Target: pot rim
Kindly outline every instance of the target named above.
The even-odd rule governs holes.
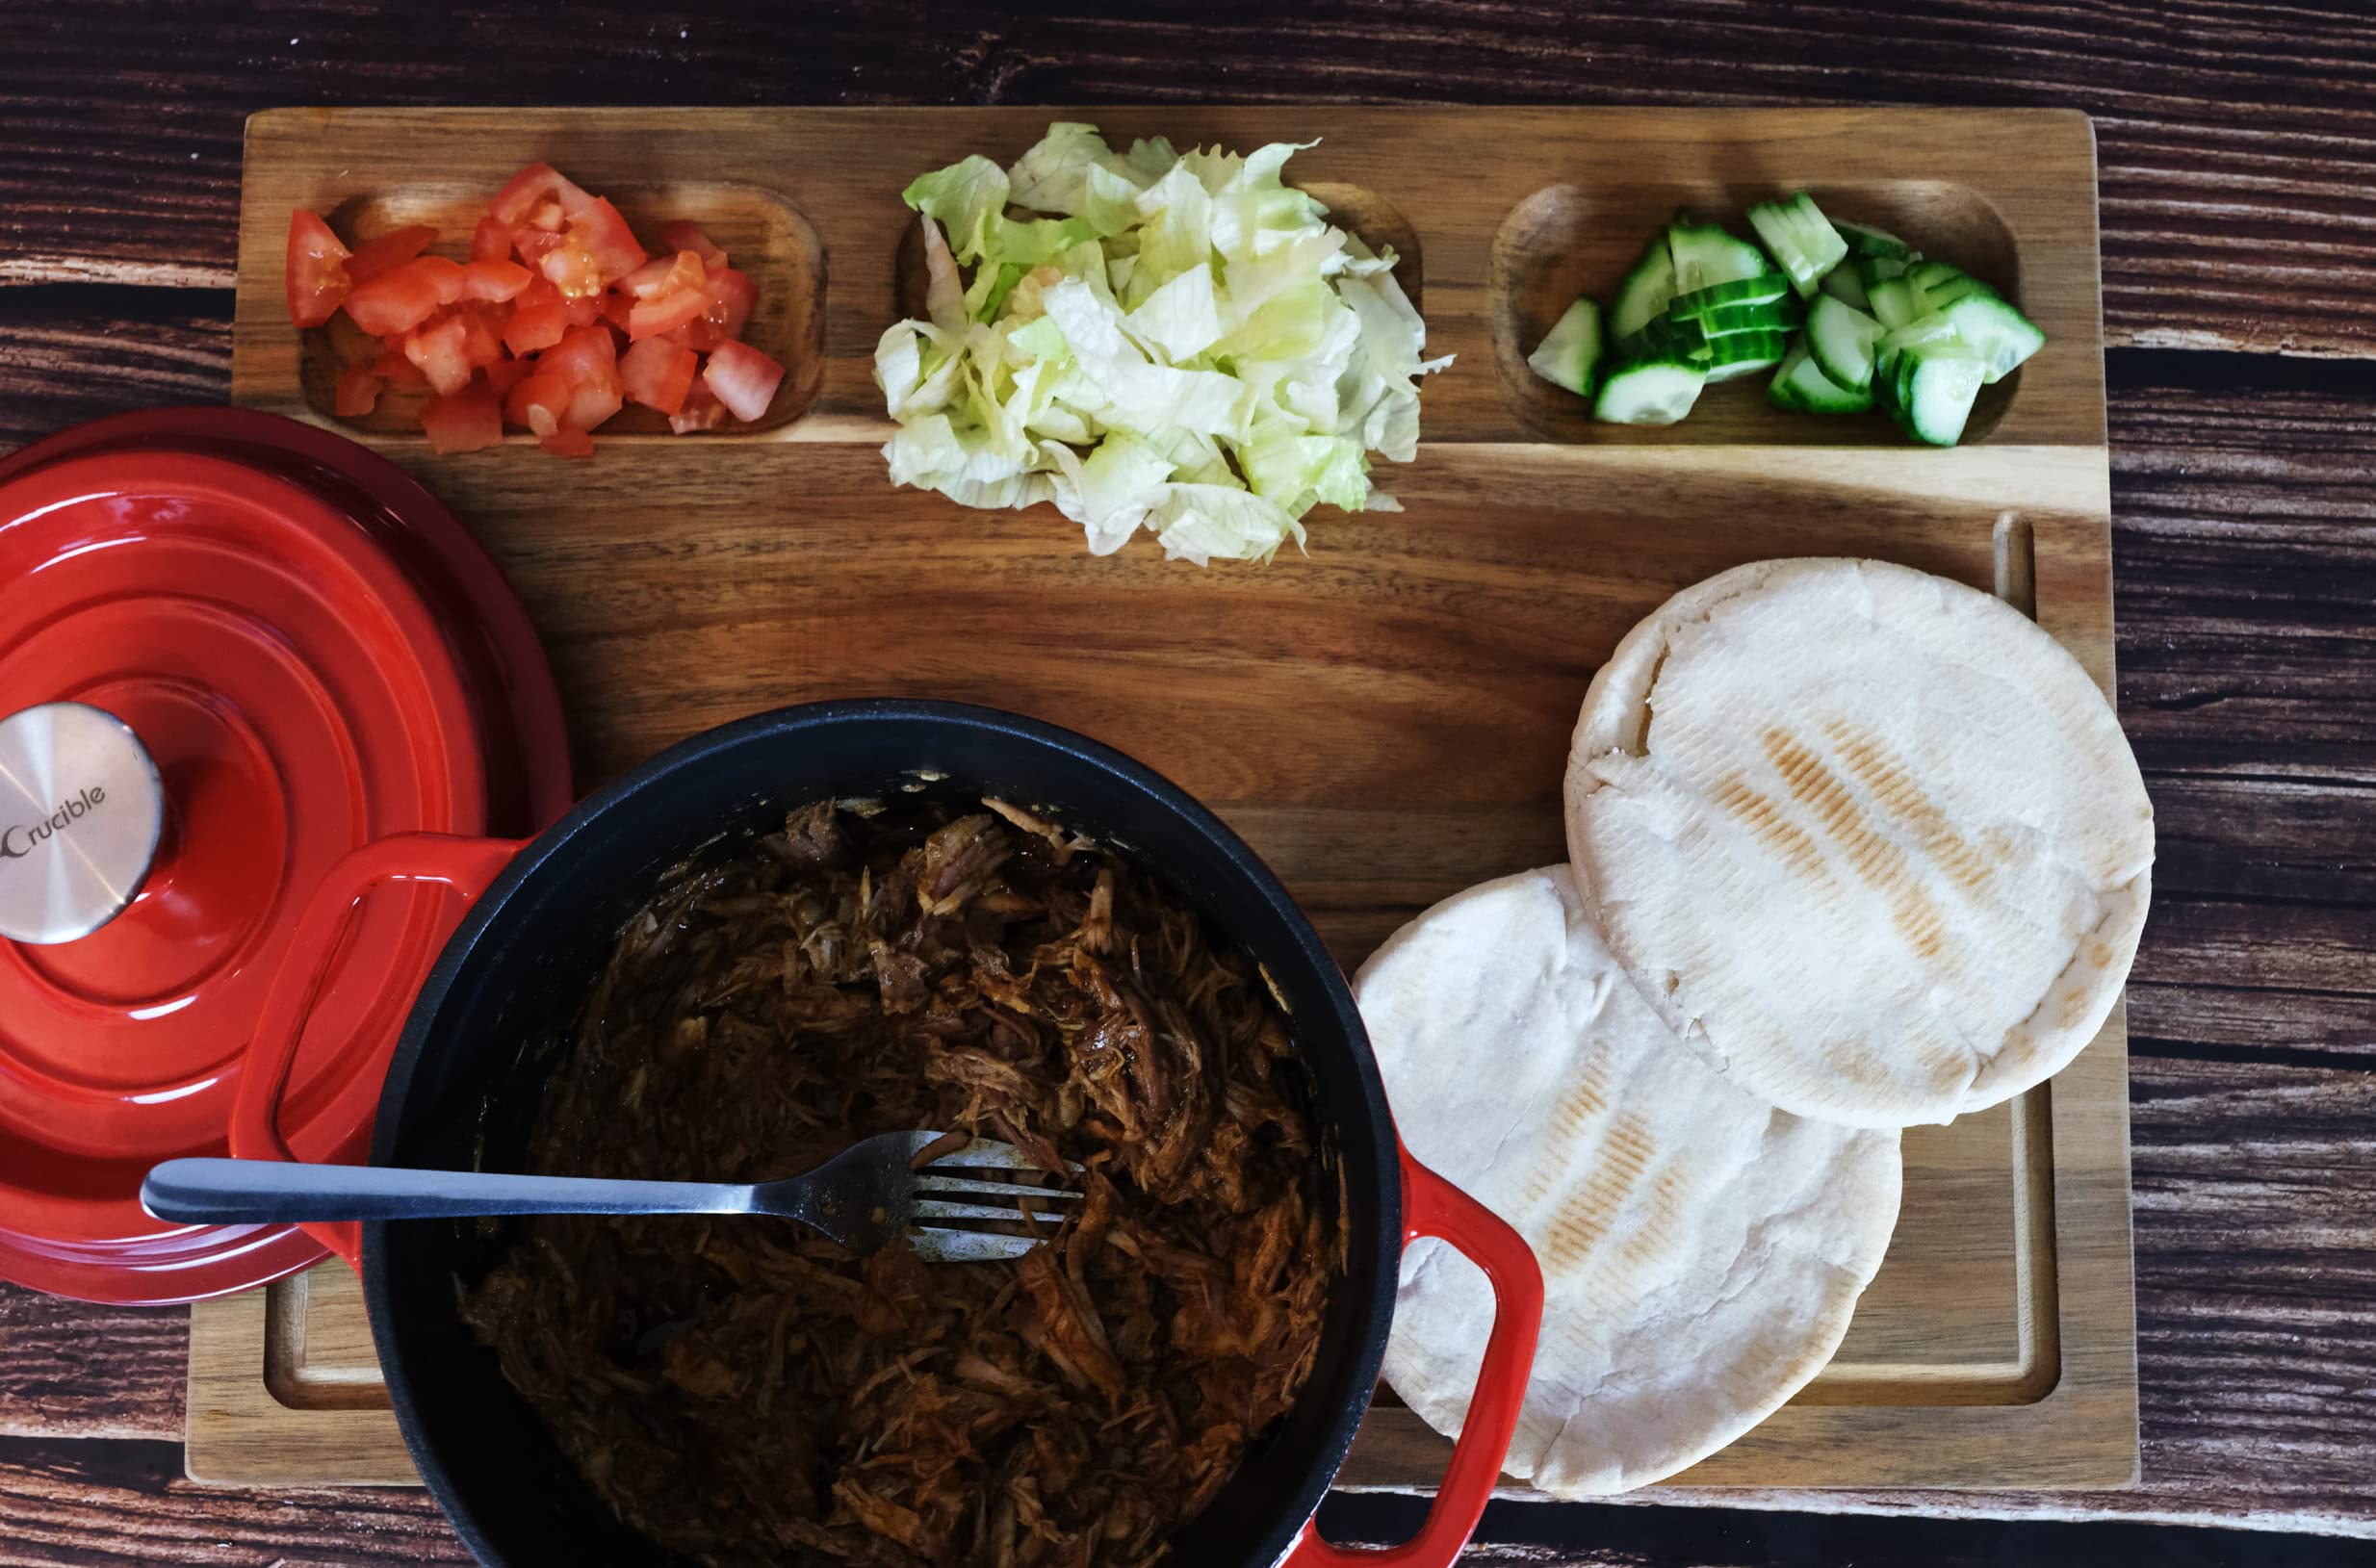
[[[1283,1560],[1299,1539],[1341,1468],[1373,1398],[1394,1312],[1406,1221],[1402,1147],[1349,979],[1283,884],[1239,835],[1186,790],[1126,754],[1063,727],[982,705],[908,698],[858,698],[794,705],[747,716],[682,739],[586,797],[522,847],[455,926],[413,1003],[388,1067],[371,1141],[370,1163],[390,1163],[400,1117],[435,1017],[473,951],[520,888],[584,834],[659,778],[762,734],[815,731],[828,744],[834,728],[863,723],[922,723],[954,728],[1056,752],[1113,784],[1150,798],[1218,850],[1233,870],[1267,905],[1323,988],[1318,1026],[1345,1037],[1361,1102],[1356,1111],[1376,1131],[1374,1168],[1366,1173],[1377,1206],[1378,1265],[1349,1354],[1354,1359],[1352,1392],[1330,1418],[1307,1471],[1247,1561],[1254,1568]],[[425,1481],[475,1555],[489,1564],[503,1562],[468,1510],[453,1504],[465,1492],[411,1415],[419,1397],[396,1343],[386,1259],[385,1221],[361,1225],[361,1276],[368,1314],[404,1442]]]

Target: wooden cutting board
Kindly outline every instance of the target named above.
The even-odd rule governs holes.
[[[1561,858],[1558,796],[1569,728],[1589,677],[1623,630],[1676,588],[1749,558],[1806,553],[1878,555],[1994,589],[2034,614],[2111,691],[2113,648],[2093,142],[2083,116],[2043,112],[1406,109],[1262,107],[1105,110],[276,110],[249,121],[233,366],[235,399],[344,428],[407,466],[455,508],[502,561],[547,642],[569,708],[581,784],[594,784],[688,733],[758,709],[824,696],[893,693],[984,701],[1071,725],[1136,755],[1215,806],[1278,869],[1350,968],[1419,908],[1474,882]],[[1404,512],[1314,516],[1310,555],[1201,572],[1142,544],[1098,560],[1053,511],[975,514],[885,481],[871,347],[916,291],[899,192],[912,175],[976,151],[1010,162],[1055,117],[1181,142],[1323,139],[1290,167],[1354,228],[1395,244],[1448,371],[1426,383],[1420,460],[1380,472]],[[2073,1067],[2009,1106],[1906,1135],[1904,1205],[1893,1247],[1832,1366],[1759,1430],[1678,1479],[1692,1484],[1775,1487],[2105,1486],[2132,1478],[2137,1452],[2124,1020],[2119,1013]],[[347,231],[458,217],[530,158],[546,158],[642,218],[697,217],[761,283],[754,336],[793,371],[767,428],[694,439],[607,431],[591,462],[553,460],[521,444],[440,461],[392,421],[346,426],[325,413],[336,345],[288,327],[279,281],[288,210],[316,207]],[[1806,185],[1836,213],[1880,223],[2003,288],[2047,330],[2048,349],[1983,399],[1965,448],[1910,450],[1881,419],[1825,420],[1769,409],[1754,383],[1713,390],[1686,424],[1663,431],[1610,428],[1524,373],[1523,354],[1579,290],[1605,296],[1644,238],[1679,203],[1736,221],[1747,202]],[[384,1399],[353,1280],[333,1266],[194,1311],[188,1461],[195,1479],[252,1484],[402,1482],[415,1478]],[[1339,1481],[1357,1488],[1431,1488],[1450,1448],[1382,1392]]]

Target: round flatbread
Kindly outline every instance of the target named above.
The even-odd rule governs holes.
[[[1798,1115],[1867,1126],[1942,1122],[2027,1090],[2060,1068],[2095,1035],[2120,993],[2146,916],[2154,843],[2152,808],[2114,712],[2078,661],[2035,624],[1994,597],[1912,569],[1859,559],[1791,559],[1737,567],[1679,593],[1626,636],[1591,683],[1573,742],[1565,791],[1569,851],[1586,902],[1633,983],[1681,1040],[1746,1089]]]
[[[1773,1411],[1829,1360],[1887,1247],[1900,1200],[1899,1136],[1794,1118],[1728,1084],[1678,1044],[1607,955],[1565,865],[1491,881],[1434,907],[1391,938],[1360,970],[1356,990],[1403,1139],[1411,1153],[1513,1224],[1537,1253],[1547,1289],[1541,1340],[1505,1471],[1558,1496],[1623,1491],[1673,1474],[1731,1442]],[[1423,1239],[1405,1251],[1384,1375],[1398,1395],[1436,1430],[1457,1436],[1465,1415],[1494,1309],[1482,1272],[1440,1244]]]

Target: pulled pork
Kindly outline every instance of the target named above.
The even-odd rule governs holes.
[[[1087,1199],[1054,1238],[1015,1262],[924,1265],[904,1244],[860,1258],[789,1221],[553,1217],[520,1222],[507,1257],[466,1295],[462,1313],[598,1493],[631,1525],[666,1548],[717,1568],[786,1562],[979,1568],[1130,1568],[1163,1556],[1167,1535],[1204,1507],[1305,1381],[1342,1251],[1284,1023],[1253,965],[1213,938],[1192,908],[1131,864],[1003,802],[978,811],[915,804],[865,816],[822,802],[793,813],[783,830],[677,870],[625,927],[541,1106],[526,1162],[536,1172],[756,1182],[802,1172],[872,1133],[932,1127],[1012,1141],[1046,1166],[1080,1162]]]

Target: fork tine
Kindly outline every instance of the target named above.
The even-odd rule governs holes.
[[[968,1145],[944,1154],[932,1161],[925,1169],[936,1170],[945,1167],[998,1169],[1037,1171],[1042,1169],[1018,1147],[1001,1142],[976,1139]],[[1078,1174],[1082,1169],[1078,1164],[1068,1162],[1066,1170]]]
[[[1041,1244],[1037,1239],[990,1233],[956,1231],[918,1226],[908,1234],[910,1246],[919,1259],[928,1263],[990,1261],[1020,1257]]]
[[[1029,1222],[1033,1217],[1026,1215],[1019,1204],[994,1205],[924,1198],[914,1203],[912,1214],[919,1219],[957,1219],[1001,1221],[1020,1223]]]
[[[1074,1190],[1040,1187],[1019,1182],[968,1180],[931,1173],[929,1168],[926,1172],[918,1173],[913,1180],[917,1189],[931,1192],[992,1195],[1012,1198],[1027,1195],[1044,1202],[1079,1202],[1086,1195]]]

